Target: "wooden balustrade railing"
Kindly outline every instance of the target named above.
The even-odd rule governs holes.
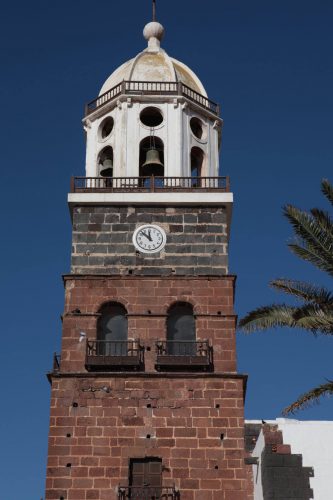
[[[216,115],[219,115],[220,110],[219,105],[181,82],[139,81],[122,81],[111,89],[91,101],[86,105],[85,112],[85,117],[120,95],[177,95],[187,98]]]

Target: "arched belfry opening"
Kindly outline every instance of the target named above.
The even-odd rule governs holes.
[[[150,136],[146,137],[140,142],[139,165],[139,177],[164,176],[164,143],[159,137],[155,137],[152,129]]]
[[[101,150],[98,156],[97,164],[98,176],[103,177],[113,177],[113,160],[114,158],[113,153],[113,149],[111,146],[107,146]]]
[[[194,312],[191,304],[184,302],[179,302],[170,307],[167,316],[167,348],[168,354],[179,355],[191,355],[195,353],[196,329]]]
[[[190,157],[191,177],[193,178],[192,181],[192,186],[195,187],[200,185],[200,177],[202,177],[204,159],[205,155],[202,149],[196,146],[194,146],[191,150]]]
[[[98,347],[101,353],[99,354],[116,356],[127,355],[128,326],[127,317],[127,312],[124,306],[119,303],[108,303],[103,305],[100,311],[100,315],[97,322],[97,335]]]

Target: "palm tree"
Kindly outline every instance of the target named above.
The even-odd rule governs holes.
[[[305,282],[287,279],[278,279],[271,282],[269,286],[292,296],[298,300],[301,304],[294,306],[286,304],[276,304],[260,307],[250,312],[240,320],[239,325],[244,331],[249,333],[274,327],[300,328],[308,331],[315,335],[321,334],[328,335],[333,335],[333,293],[325,288],[316,286]],[[309,212],[301,210],[291,205],[286,205],[283,209],[283,213],[291,224],[296,236],[295,241],[288,245],[291,251],[300,258],[309,262],[321,270],[325,271],[329,276],[333,277],[333,221],[328,212],[315,208]],[[324,384],[316,387],[301,396],[294,402],[282,411],[284,415],[290,414],[302,409],[315,402],[323,395],[333,394],[333,380],[329,380]],[[333,207],[333,187],[328,180],[323,179],[321,185],[321,191]]]

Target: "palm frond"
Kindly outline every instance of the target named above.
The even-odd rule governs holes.
[[[315,334],[320,333],[327,335],[333,335],[333,309],[332,304],[329,305],[307,304],[302,307],[298,308],[294,314],[294,318],[296,326],[310,331]]]
[[[333,335],[333,315],[332,306],[326,306],[310,303],[308,303],[300,307],[289,306],[285,304],[277,305],[275,304],[258,308],[252,311],[239,321],[239,326],[243,331],[247,333],[285,326],[292,328],[298,328],[306,330],[315,335],[320,334],[329,335]]]
[[[252,311],[239,321],[239,327],[247,333],[251,333],[256,331],[283,326],[294,327],[294,315],[298,308],[297,307],[289,306],[284,304],[278,305],[271,305],[258,308]]]
[[[319,398],[325,395],[333,395],[333,381],[328,381],[328,382],[312,389],[306,393],[302,394],[297,400],[283,410],[282,414],[285,416],[292,414],[294,414],[298,411],[306,408],[318,402]]]
[[[274,288],[288,294],[301,301],[302,305],[295,307],[284,304],[278,305],[274,304],[258,308],[250,312],[239,321],[240,328],[247,333],[278,327],[300,328],[315,335],[319,333],[327,335],[333,335],[333,293],[324,288],[300,281],[287,279],[276,279],[269,284]],[[294,229],[296,240],[288,245],[291,251],[302,259],[311,263],[333,277],[333,221],[329,213],[315,207],[309,212],[303,211],[291,205],[285,205],[284,214]],[[293,403],[283,410],[283,414],[288,415],[306,407],[311,404],[318,401],[322,395],[333,395],[333,381],[329,380],[326,384],[321,385],[302,395]],[[333,187],[328,180],[323,179],[321,185],[322,192],[333,206]]]
[[[288,247],[294,254],[302,259],[311,263],[319,269],[328,273],[333,277],[333,257],[327,257],[327,255],[323,255],[314,248],[308,244],[306,249],[302,246],[295,243],[289,243]]]
[[[298,242],[298,245],[316,255],[316,257],[324,262],[328,262],[333,268],[333,242],[332,233],[323,230],[312,215],[297,208],[287,204],[284,208],[284,214],[292,225],[295,232],[301,241],[301,246]]]
[[[311,208],[311,213],[314,218],[323,231],[327,233],[327,236],[333,239],[333,221],[328,212],[317,208],[313,208],[312,210]]]
[[[312,303],[321,304],[333,304],[333,293],[322,287],[318,287],[314,285],[304,282],[288,279],[280,278],[270,282],[270,286],[275,289],[282,291],[304,301]]]
[[[324,195],[325,195],[329,202],[333,205],[333,187],[327,179],[323,179],[321,185],[321,190]]]

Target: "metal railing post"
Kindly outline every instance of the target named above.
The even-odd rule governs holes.
[[[196,190],[204,190],[208,192],[213,191],[217,189],[223,192],[230,192],[230,181],[229,177],[219,176],[221,177],[203,177],[199,176],[185,177],[169,177],[149,175],[151,176],[131,177],[88,177],[72,176],[70,180],[70,193],[89,192],[87,191],[96,192],[100,191],[109,192],[128,192],[135,191],[154,192],[158,191],[171,192],[175,191],[184,192]]]
[[[182,83],[180,80],[177,84],[177,93],[180,97],[183,94]]]

